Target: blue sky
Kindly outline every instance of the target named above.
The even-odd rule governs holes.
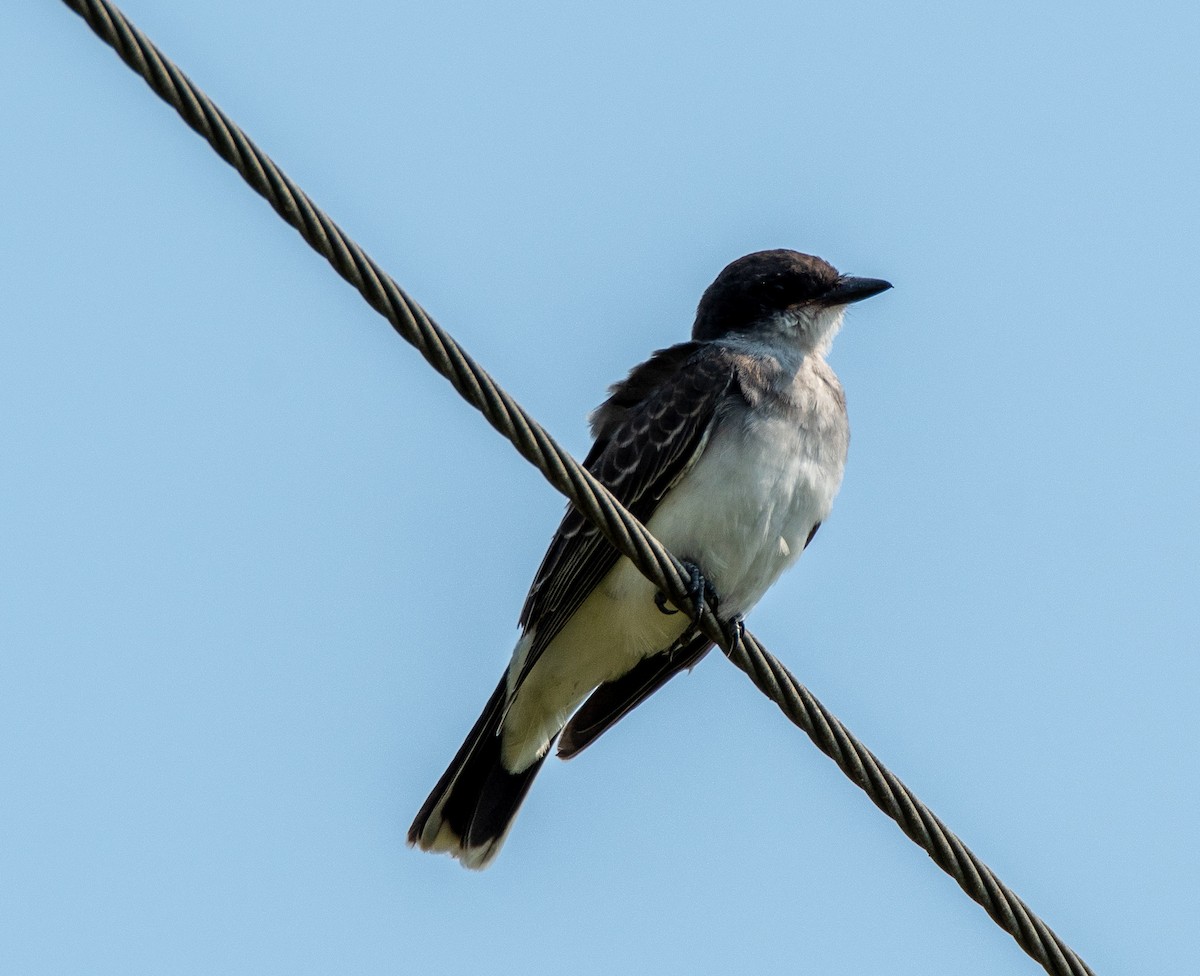
[[[366,3],[129,0],[123,9],[573,452],[587,451],[585,413],[648,351],[685,338],[698,295],[727,260],[760,247],[796,247],[897,287],[852,312],[831,358],[847,390],[854,436],[843,493],[817,541],[749,619],[753,630],[1100,973],[1182,972],[1194,965],[1198,895],[1200,400],[1196,385],[1200,14],[1195,5],[1000,4]],[[0,332],[0,962],[6,973],[925,973],[1024,974],[1039,970],[726,662],[713,656],[574,761],[546,766],[498,862],[482,875],[404,847],[404,829],[489,694],[512,648],[522,596],[561,511],[562,500],[59,2],[13,4],[0,44],[5,325]]]

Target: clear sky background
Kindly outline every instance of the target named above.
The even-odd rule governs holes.
[[[724,263],[752,249],[787,246],[820,254],[844,271],[893,280],[896,290],[853,309],[831,359],[847,389],[855,440],[838,506],[811,549],[750,617],[752,629],[1100,973],[1180,973],[1195,968],[1198,942],[1200,412],[1197,259],[1200,249],[1200,8],[1194,3],[374,3],[128,0],[125,11],[574,453],[587,451],[585,414],[632,364],[687,335],[697,297]],[[428,974],[1033,973],[1039,969],[719,654],[676,682],[573,763],[548,762],[499,860],[482,875],[404,847],[405,828],[487,698],[515,641],[519,605],[564,502],[61,3],[8,3],[0,36],[0,299],[0,971],[15,974]]]

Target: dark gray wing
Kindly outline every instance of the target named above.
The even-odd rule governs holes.
[[[583,464],[642,522],[648,521],[666,490],[695,462],[716,419],[718,403],[736,381],[736,361],[729,351],[717,345],[689,342],[661,350],[612,389],[612,395],[592,416],[597,439]],[[535,635],[514,687],[518,687],[545,649],[617,560],[619,554],[583,516],[570,506],[547,551],[521,613],[520,624]]]

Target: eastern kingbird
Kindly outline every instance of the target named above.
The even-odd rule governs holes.
[[[739,621],[808,544],[829,512],[842,480],[849,438],[844,392],[825,358],[848,305],[891,288],[887,281],[841,275],[823,259],[788,250],[769,250],[741,257],[723,270],[701,297],[690,341],[657,351],[610,390],[611,396],[589,417],[595,442],[583,464],[672,552],[692,566],[696,600],[707,598],[725,623]],[[695,666],[713,644],[692,625],[693,607],[679,612],[573,508],[569,508],[543,559],[520,616],[521,633],[507,670],[466,740],[420,810],[408,833],[408,842],[424,850],[448,852],[470,868],[482,869],[495,857],[536,774],[556,739],[558,756],[570,759],[677,673]]]

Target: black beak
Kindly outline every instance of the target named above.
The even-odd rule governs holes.
[[[879,279],[848,276],[840,276],[832,288],[818,299],[820,304],[828,306],[845,305],[861,301],[881,293],[893,287],[889,282]]]

